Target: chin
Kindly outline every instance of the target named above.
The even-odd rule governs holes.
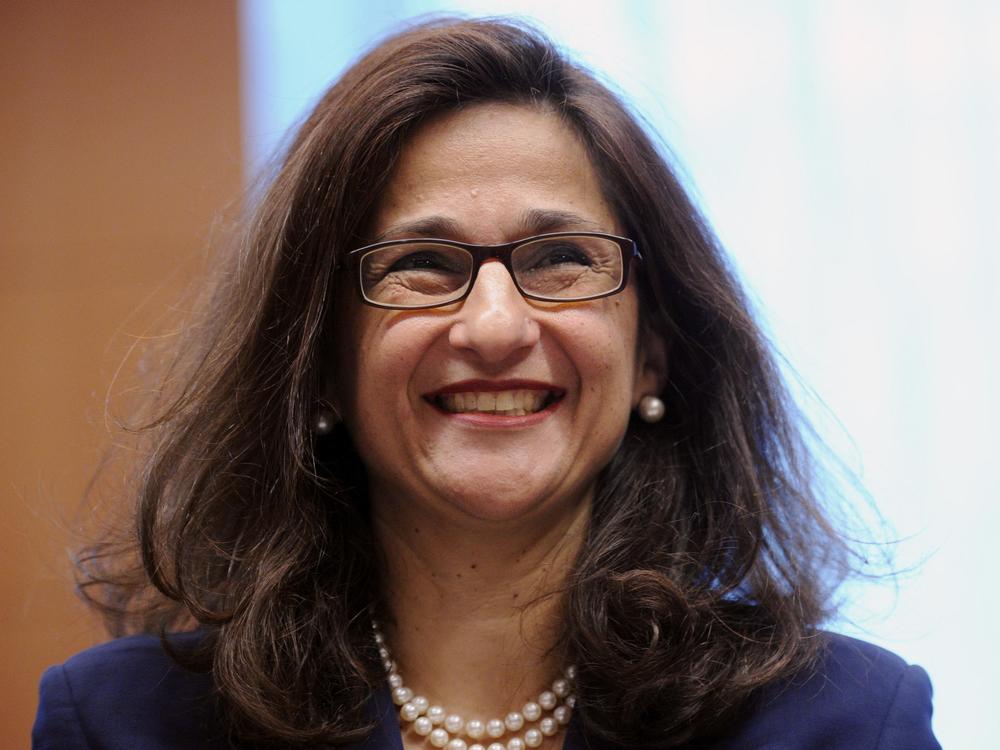
[[[478,521],[499,523],[514,522],[524,519],[532,519],[558,508],[563,510],[581,502],[588,502],[592,493],[583,488],[563,489],[548,487],[532,487],[524,482],[521,476],[513,479],[523,481],[481,482],[477,487],[445,488],[439,495],[453,508],[459,511],[468,518]]]
[[[469,518],[479,521],[504,523],[518,520],[533,515],[543,503],[535,496],[528,497],[522,496],[506,497],[491,493],[490,495],[474,496],[466,495],[448,498],[448,504]]]

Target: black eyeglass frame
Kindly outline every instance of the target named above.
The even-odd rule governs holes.
[[[602,232],[556,232],[537,235],[498,245],[482,245],[437,238],[411,238],[383,241],[349,251],[347,261],[357,282],[356,290],[365,304],[383,309],[414,310],[442,307],[458,303],[467,298],[473,289],[482,263],[493,259],[499,260],[507,270],[517,290],[524,298],[543,302],[568,303],[588,301],[615,295],[624,290],[628,283],[631,260],[642,261],[642,256],[634,240]],[[386,247],[429,243],[464,249],[473,257],[469,281],[465,290],[460,296],[441,302],[407,306],[381,303],[372,300],[365,296],[361,272],[363,258],[369,253]],[[512,253],[521,246],[541,240],[557,237],[592,237],[613,241],[620,249],[622,261],[622,274],[620,282],[616,288],[599,294],[570,298],[556,298],[533,294],[523,289],[519,283],[512,265]]]

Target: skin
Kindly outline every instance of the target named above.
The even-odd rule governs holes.
[[[558,305],[524,300],[501,263],[485,262],[470,295],[463,303],[433,310],[393,311],[363,305],[353,291],[341,295],[336,379],[339,407],[369,475],[375,530],[386,560],[387,602],[395,620],[384,629],[408,686],[468,718],[502,716],[545,688],[563,665],[564,656],[552,649],[558,631],[559,589],[586,533],[595,480],[623,438],[630,413],[643,395],[660,391],[665,365],[662,345],[654,340],[638,346],[638,298],[632,285],[618,295],[588,302]],[[434,236],[481,244],[497,244],[548,231],[600,231],[622,235],[621,226],[601,194],[597,176],[581,141],[558,117],[543,108],[484,103],[431,120],[412,135],[374,217],[373,239]],[[538,382],[566,393],[557,407],[535,420],[472,419],[439,411],[426,397],[442,388],[469,380],[496,382],[516,378]],[[408,746],[426,747],[424,738],[405,736]],[[538,224],[539,212],[550,212],[545,223]]]

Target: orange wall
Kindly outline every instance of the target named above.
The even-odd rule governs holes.
[[[67,560],[71,540],[61,524],[76,512],[86,482],[109,437],[103,422],[103,396],[134,335],[145,333],[186,282],[218,209],[238,196],[241,184],[236,0],[203,2],[5,0],[0,5],[0,395],[0,513],[0,624],[3,673],[0,683],[0,748],[27,748],[41,670],[103,637],[94,620],[74,598]]]

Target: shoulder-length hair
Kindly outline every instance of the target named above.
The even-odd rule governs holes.
[[[366,241],[367,224],[410,134],[428,118],[482,101],[541,106],[567,122],[585,144],[609,204],[644,256],[638,280],[643,335],[660,335],[670,349],[665,420],[653,426],[633,420],[616,455],[601,475],[588,537],[566,587],[564,643],[578,666],[578,711],[588,730],[627,745],[668,747],[719,729],[762,687],[806,667],[819,645],[815,627],[827,617],[830,594],[852,562],[850,551],[819,509],[811,453],[771,351],[720,248],[653,141],[619,98],[535,30],[506,20],[445,20],[420,24],[380,43],[328,90],[299,130],[215,285],[204,319],[185,336],[144,435],[149,440],[134,486],[137,520],[124,548],[108,542],[91,547],[80,559],[81,591],[105,615],[112,632],[160,631],[199,624],[208,637],[204,658],[230,717],[242,736],[300,746],[346,741],[366,731],[362,707],[384,676],[372,644],[369,614],[377,604],[379,571],[367,513],[364,474],[344,430],[316,440],[309,428],[327,376],[338,258]],[[139,563],[127,569],[118,563],[130,551]]]

